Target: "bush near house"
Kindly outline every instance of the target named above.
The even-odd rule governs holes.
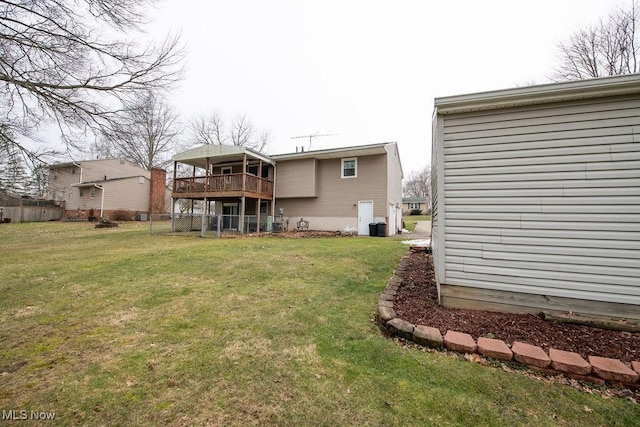
[[[109,219],[116,221],[130,221],[134,220],[132,212],[123,210],[116,210],[111,214],[111,218]]]
[[[412,209],[409,214],[410,215],[422,215],[422,210],[420,209]]]

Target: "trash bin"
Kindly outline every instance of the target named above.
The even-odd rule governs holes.
[[[386,237],[386,225],[388,225],[384,222],[381,222],[377,223],[377,236],[380,237]]]
[[[377,236],[377,223],[369,223],[369,236],[372,237]]]

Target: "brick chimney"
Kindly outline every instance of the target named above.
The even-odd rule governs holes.
[[[167,202],[165,199],[166,181],[166,170],[158,168],[152,168],[150,176],[150,189],[149,210],[149,214],[165,213]]]

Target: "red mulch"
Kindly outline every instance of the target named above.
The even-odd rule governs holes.
[[[500,339],[510,344],[517,340],[547,349],[551,347],[561,350],[576,352],[586,359],[589,355],[613,358],[627,362],[640,361],[640,333],[621,332],[580,325],[555,322],[543,319],[537,315],[501,313],[482,311],[443,308],[437,304],[437,293],[431,256],[423,253],[411,253],[402,284],[398,290],[394,304],[394,310],[399,317],[416,325],[424,325],[438,328],[443,335],[448,329],[471,334],[475,339],[484,336]]]

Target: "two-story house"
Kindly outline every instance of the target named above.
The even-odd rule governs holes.
[[[65,207],[64,217],[85,218],[92,216],[113,218],[116,213],[132,219],[139,219],[151,213],[165,213],[169,211],[170,193],[166,186],[166,171],[162,169],[155,169],[148,171],[124,159],[103,159],[95,160],[61,163],[50,166],[48,192],[51,199],[63,202]]]
[[[174,156],[174,170],[184,169],[185,164],[190,167],[189,176],[175,177],[172,198],[174,202],[180,199],[204,200],[207,212],[223,215],[223,229],[245,231],[304,228],[334,231],[350,228],[360,234],[369,234],[369,224],[383,222],[387,224],[387,235],[395,235],[402,227],[402,170],[397,143],[388,143],[281,154],[268,156],[243,147],[212,145],[200,146]]]

